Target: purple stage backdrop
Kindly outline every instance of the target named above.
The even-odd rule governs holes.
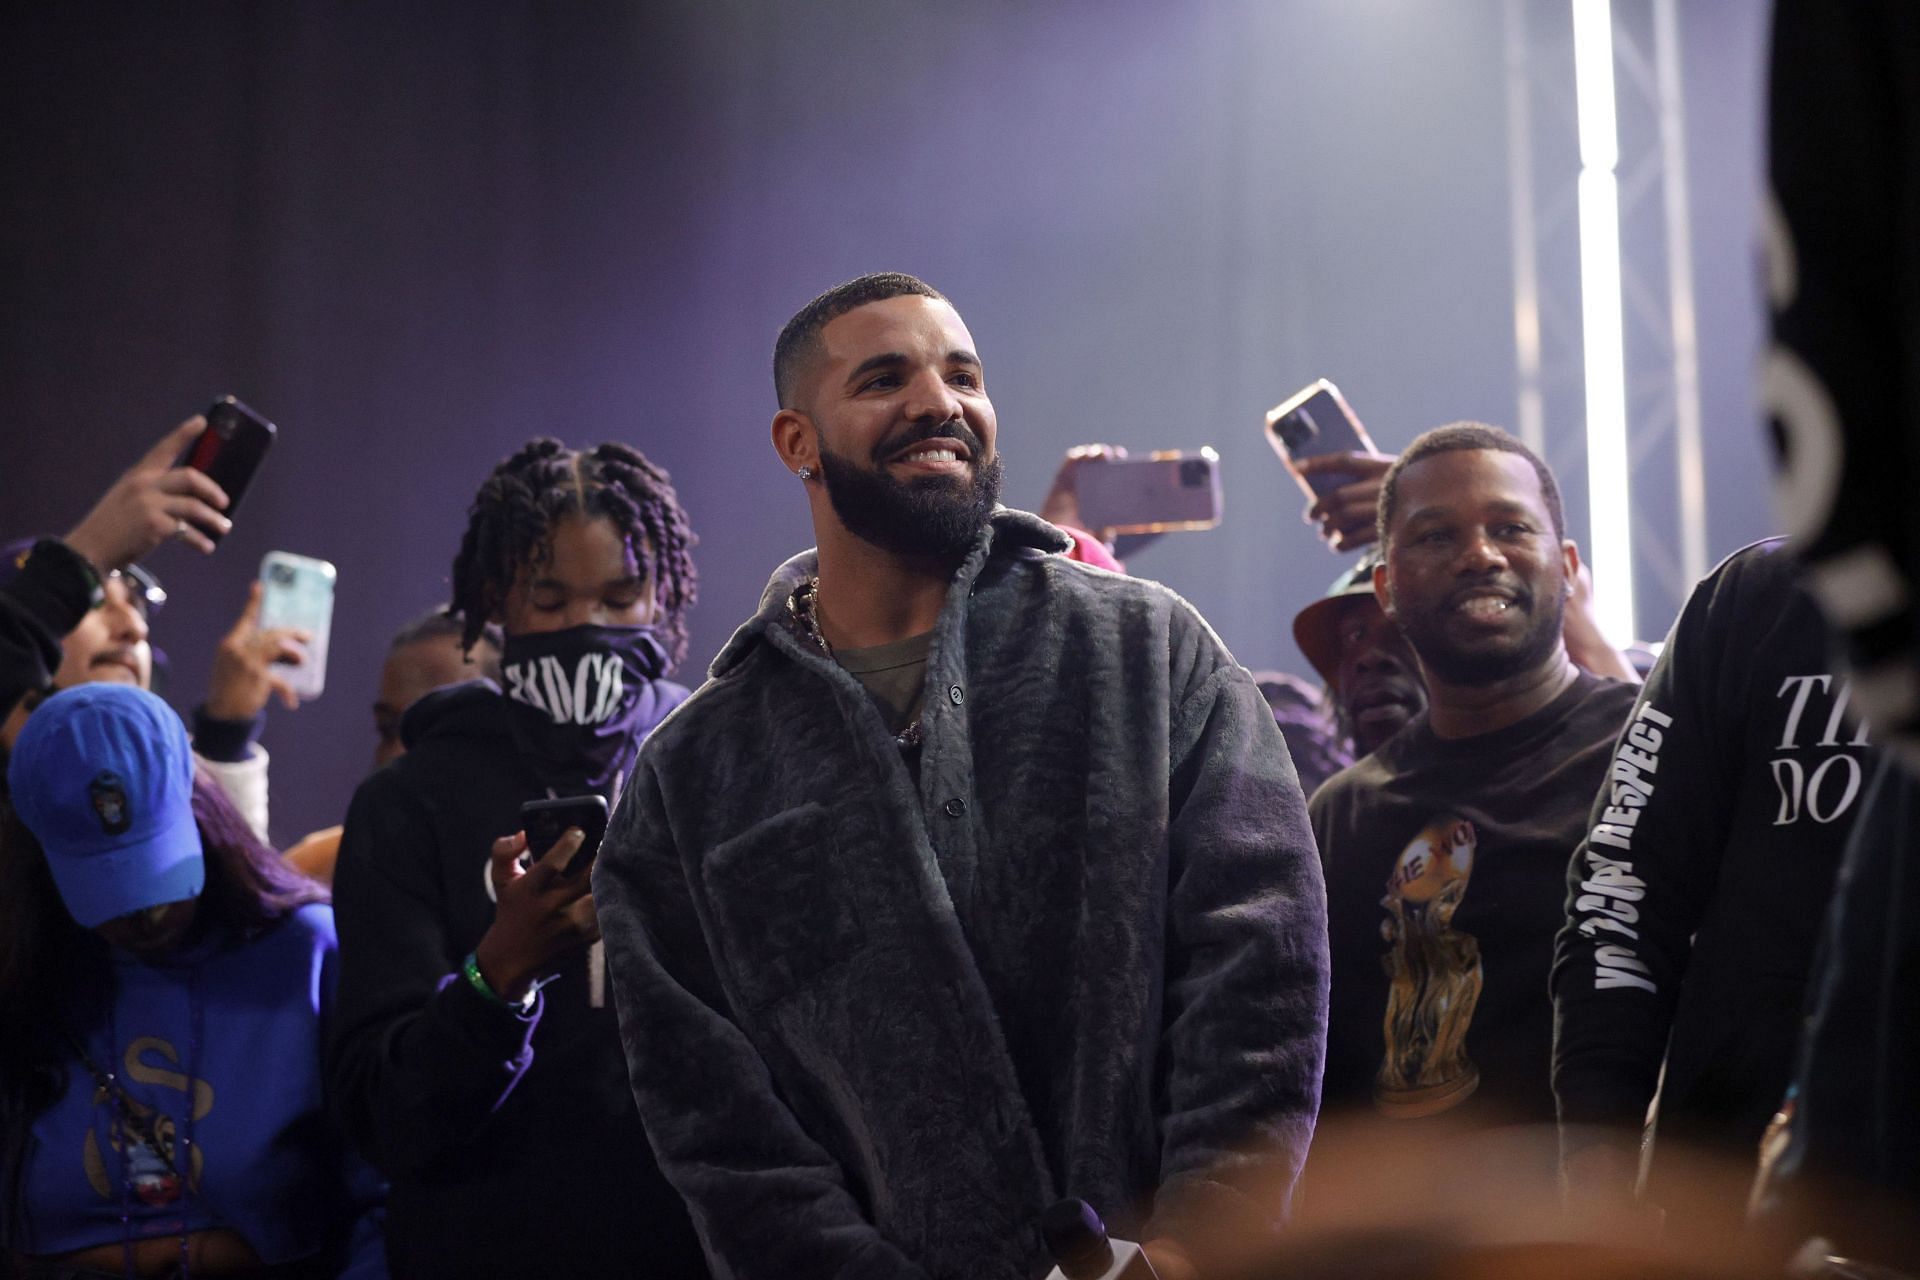
[[[1226,460],[1226,525],[1152,546],[1132,566],[1186,594],[1248,665],[1305,669],[1290,640],[1290,615],[1343,568],[1300,524],[1301,500],[1257,435],[1261,411],[1317,375],[1337,380],[1386,449],[1455,417],[1512,423],[1515,399],[1501,10],[1498,0],[1214,0],[1210,3],[681,0],[669,3],[103,4],[13,7],[0,22],[5,292],[0,532],[61,531],[155,437],[218,393],[235,392],[279,421],[282,436],[230,539],[209,561],[168,546],[152,560],[175,595],[156,636],[173,659],[169,697],[185,708],[203,691],[212,649],[268,549],[325,557],[340,569],[329,692],[297,713],[273,712],[274,833],[282,842],[339,819],[373,749],[369,707],[386,636],[444,593],[468,497],[491,465],[529,435],[630,440],[671,470],[703,540],[690,683],[756,599],[771,566],[810,541],[803,501],[768,447],[770,343],[783,320],[816,291],[867,269],[907,269],[951,294],[980,344],[1001,423],[1010,504],[1036,505],[1064,448],[1099,439],[1138,449],[1215,446]],[[1750,391],[1761,309],[1752,277],[1764,7],[1731,0],[1682,7],[1714,556],[1769,531],[1761,439]],[[1584,477],[1569,475],[1570,524],[1585,530]]]

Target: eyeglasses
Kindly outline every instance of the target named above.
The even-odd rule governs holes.
[[[106,576],[108,580],[120,580],[129,602],[146,617],[150,618],[159,613],[167,602],[168,594],[155,576],[149,571],[136,564],[112,571]]]

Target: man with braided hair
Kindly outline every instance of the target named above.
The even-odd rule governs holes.
[[[688,692],[664,678],[686,651],[685,615],[697,595],[690,526],[665,473],[624,444],[579,451],[539,438],[496,467],[476,496],[454,568],[452,605],[470,649],[490,623],[502,630],[501,685],[481,679],[427,693],[401,717],[407,753],[374,773],[357,791],[347,817],[334,888],[343,953],[338,1022],[329,1051],[329,1083],[356,1141],[392,1181],[387,1238],[392,1273],[408,1277],[575,1275],[698,1278],[707,1274],[683,1206],[656,1168],[627,1084],[618,1031],[609,1002],[588,877],[562,871],[582,841],[575,829],[550,848],[528,849],[518,810],[525,800],[595,793],[615,801],[643,738]]]

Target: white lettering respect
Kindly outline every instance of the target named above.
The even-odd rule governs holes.
[[[1616,939],[1595,947],[1595,986],[1600,990],[1627,988],[1657,992],[1650,970],[1630,944],[1639,941],[1638,922],[1646,885],[1629,860],[1600,853],[1600,846],[1630,853],[1635,830],[1645,805],[1654,793],[1664,732],[1674,724],[1673,718],[1646,702],[1637,708],[1617,748],[1608,775],[1608,804],[1590,833],[1584,860],[1588,871],[1574,905],[1582,935],[1593,939],[1604,933]]]

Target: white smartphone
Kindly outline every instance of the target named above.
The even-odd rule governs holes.
[[[323,692],[336,578],[336,568],[327,561],[274,550],[263,558],[260,575],[264,587],[258,624],[261,628],[292,627],[306,630],[312,638],[304,647],[304,662],[286,666],[283,674],[287,683],[304,701],[316,698]]]

